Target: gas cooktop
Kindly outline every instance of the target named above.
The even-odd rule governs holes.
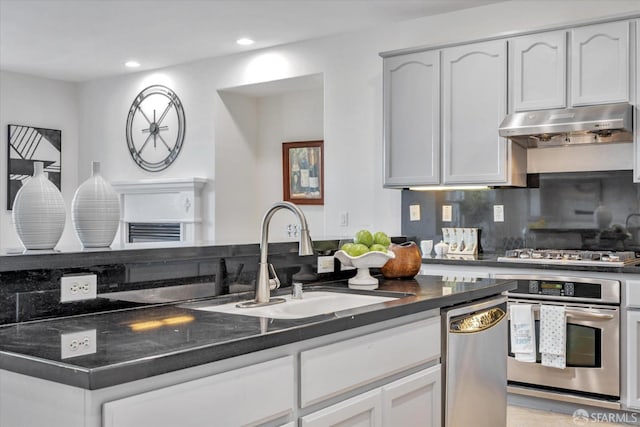
[[[620,267],[640,264],[640,258],[636,258],[635,252],[631,251],[595,251],[573,250],[545,249],[532,249],[525,248],[521,249],[507,250],[504,256],[498,257],[497,261],[503,262],[546,264],[574,265],[595,266]]]

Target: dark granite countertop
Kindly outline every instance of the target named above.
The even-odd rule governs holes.
[[[515,282],[501,280],[479,279],[474,283],[444,282],[433,276],[418,276],[410,280],[381,280],[379,291],[399,292],[406,294],[403,298],[350,310],[300,319],[269,319],[196,310],[196,306],[202,302],[156,305],[140,308],[11,325],[0,328],[0,368],[86,389],[98,389],[283,345],[432,309],[455,305],[499,294],[515,287]],[[60,334],[96,329],[97,353],[61,359]],[[240,300],[241,296],[233,295],[209,300],[221,303]],[[333,282],[329,287],[347,290],[346,282]],[[326,284],[308,289],[327,289]]]
[[[472,266],[487,267],[541,269],[542,270],[556,270],[585,271],[615,273],[623,273],[640,274],[640,265],[620,267],[595,266],[560,264],[502,262],[497,260],[500,255],[494,254],[480,254],[476,256],[456,256],[432,257],[422,258],[422,264],[438,264],[451,265]]]

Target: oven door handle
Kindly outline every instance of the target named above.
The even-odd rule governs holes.
[[[591,318],[601,320],[610,320],[615,317],[611,314],[599,313],[595,311],[590,309],[571,308],[565,310],[567,317],[576,318]]]
[[[574,308],[567,308],[565,311],[567,317],[572,318],[591,318],[601,320],[610,320],[614,318],[614,315],[611,314],[599,313],[595,310],[583,308]],[[540,305],[536,305],[531,308],[535,312],[540,312]]]

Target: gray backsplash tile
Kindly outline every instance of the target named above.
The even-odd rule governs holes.
[[[481,231],[481,248],[488,253],[501,253],[508,249],[522,247],[567,249],[589,249],[640,250],[640,215],[631,215],[640,212],[640,184],[633,184],[632,171],[607,171],[603,172],[558,173],[537,175],[530,181],[537,182],[537,187],[423,192],[402,190],[402,234],[414,240],[431,239],[438,241],[442,238],[442,227],[478,227]],[[416,204],[421,206],[421,221],[409,221],[409,206]],[[493,222],[493,205],[504,205],[504,222]],[[453,206],[452,222],[442,222],[442,208],[444,204]]]

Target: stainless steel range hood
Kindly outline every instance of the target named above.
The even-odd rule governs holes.
[[[500,126],[499,131],[500,136],[508,138],[526,147],[541,147],[600,143],[633,142],[632,125],[632,115],[633,107],[627,103],[619,103],[562,109],[544,110],[512,113],[505,118]]]

